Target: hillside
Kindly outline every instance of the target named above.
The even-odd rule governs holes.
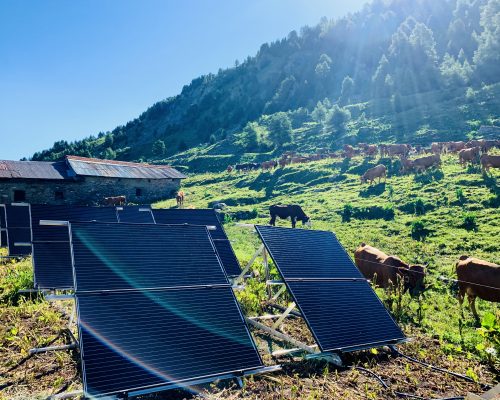
[[[33,160],[54,160],[68,154],[129,160],[143,160],[173,163],[198,171],[210,169],[209,156],[239,160],[248,152],[250,159],[255,158],[252,154],[273,153],[289,149],[304,151],[322,148],[337,149],[344,143],[395,141],[428,144],[434,140],[463,139],[474,136],[481,124],[499,124],[500,5],[498,0],[397,0],[389,1],[375,0],[358,12],[335,21],[324,18],[316,27],[305,27],[276,42],[263,44],[257,54],[228,69],[194,79],[180,94],[156,103],[137,118],[112,130],[72,143],[61,140],[50,149],[33,154]]]
[[[268,222],[268,206],[275,203],[299,203],[312,218],[313,228],[334,231],[350,255],[361,242],[366,242],[410,262],[427,264],[426,284],[431,288],[420,298],[389,296],[382,289],[377,292],[386,305],[393,299],[392,313],[413,341],[400,347],[403,352],[470,377],[481,382],[495,382],[498,378],[500,348],[498,344],[498,304],[478,300],[478,310],[485,325],[478,329],[469,310],[465,309],[462,319],[454,283],[444,281],[439,277],[455,278],[454,265],[461,254],[469,254],[500,264],[500,243],[498,169],[491,175],[482,175],[477,167],[461,168],[455,155],[444,155],[442,168],[418,175],[399,175],[391,160],[356,157],[352,160],[332,159],[289,166],[269,172],[229,173],[208,173],[190,176],[184,183],[187,207],[205,208],[215,202],[226,202],[225,227],[241,264],[247,263],[258,246],[257,236],[247,224]],[[376,372],[391,386],[385,391],[373,377],[359,370],[335,369],[325,363],[284,358],[274,360],[265,355],[266,364],[282,362],[285,370],[275,374],[247,379],[244,390],[225,385],[213,385],[208,388],[216,399],[344,398],[349,399],[399,398],[393,390],[430,398],[444,398],[482,392],[480,386],[387,355],[385,351],[360,352],[346,358],[347,365],[358,365]],[[49,353],[26,358],[28,349],[34,346],[65,343],[69,338],[57,336],[66,320],[56,303],[17,295],[18,289],[31,287],[31,262],[27,260],[19,263],[9,263],[0,269],[0,317],[7,323],[0,327],[0,399],[44,398],[50,394],[81,388],[77,353]],[[246,289],[235,293],[248,316],[262,311],[260,299],[264,298],[264,284],[258,278],[246,280]],[[359,175],[380,161],[389,167],[388,181],[370,186],[359,182]],[[306,329],[292,320],[282,328],[308,341],[311,337]],[[150,395],[147,399],[186,398],[186,393]],[[254,336],[262,350],[271,344],[255,330]],[[154,205],[158,207],[174,207],[175,200],[167,199]],[[254,267],[262,277],[263,265],[259,262]],[[422,221],[423,229],[415,232],[416,221]],[[290,222],[280,220],[278,226],[289,226]],[[465,216],[475,222],[464,225]],[[346,212],[352,205],[350,221]],[[276,278],[276,270],[272,267],[272,275]]]

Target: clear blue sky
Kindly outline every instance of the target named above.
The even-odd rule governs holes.
[[[135,0],[39,1],[0,0],[0,159],[18,159],[51,146],[54,141],[62,139],[70,141],[113,128],[134,118],[155,102],[179,93],[183,86],[199,75],[214,72],[256,53],[261,44],[285,37],[289,31],[318,23],[321,17],[336,18],[361,9],[366,0]]]

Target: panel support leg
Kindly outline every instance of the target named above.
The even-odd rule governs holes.
[[[243,280],[245,276],[248,272],[259,255],[263,252],[264,248],[264,247],[263,243],[254,254],[248,263],[244,268],[238,277],[234,280],[234,284],[238,284],[241,280]]]

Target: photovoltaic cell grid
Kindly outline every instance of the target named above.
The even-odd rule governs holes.
[[[31,243],[31,232],[30,209],[29,204],[22,204],[11,204],[5,205],[5,211],[7,234],[8,247],[10,256],[26,256],[31,254],[31,245],[17,246],[16,243],[23,243],[27,244]]]
[[[202,225],[215,227],[215,230],[209,230],[210,237],[213,239],[217,252],[220,258],[225,271],[228,276],[237,276],[241,273],[241,269],[235,254],[219,219],[216,212],[211,209],[153,209],[153,214],[157,224],[185,224]]]
[[[53,221],[92,221],[113,222],[117,221],[116,211],[114,207],[93,207],[62,205],[31,205],[31,216],[33,243],[34,286],[40,289],[69,289],[73,287],[73,275],[68,226],[52,226],[40,225],[40,220]]]
[[[349,351],[373,347],[404,340],[405,336],[393,320],[368,283],[357,269],[333,233],[322,231],[256,226],[257,231],[317,342],[322,351]]]
[[[80,342],[85,393],[94,396],[99,396],[165,386],[205,378],[209,378],[262,367],[262,362],[247,329],[231,288],[217,257],[205,226],[182,226],[86,223],[71,223],[71,229],[74,258],[75,283],[79,317]]]
[[[117,207],[118,222],[135,223],[155,223],[155,222],[150,206],[123,206],[121,207]]]
[[[0,205],[0,247],[6,247],[7,245],[7,233],[6,226],[5,209],[4,205]]]

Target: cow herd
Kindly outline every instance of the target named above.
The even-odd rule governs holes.
[[[431,168],[439,168],[441,164],[441,154],[448,153],[457,153],[460,165],[465,167],[469,164],[480,164],[484,173],[488,172],[490,168],[500,168],[500,155],[494,155],[487,153],[494,148],[500,148],[500,140],[492,140],[480,139],[482,140],[435,142],[428,147],[417,145],[413,146],[408,144],[375,144],[359,143],[357,147],[349,145],[344,145],[342,150],[337,152],[331,152],[324,150],[314,154],[302,155],[292,151],[286,152],[278,159],[266,161],[260,163],[250,162],[227,166],[227,172],[243,172],[257,170],[271,170],[278,167],[284,168],[288,165],[305,163],[330,158],[340,158],[349,159],[358,155],[374,158],[378,155],[382,158],[399,157],[401,165],[400,173],[421,173]],[[387,172],[381,164],[368,171],[361,179],[362,183],[369,181],[373,183],[374,179],[385,177]]]

